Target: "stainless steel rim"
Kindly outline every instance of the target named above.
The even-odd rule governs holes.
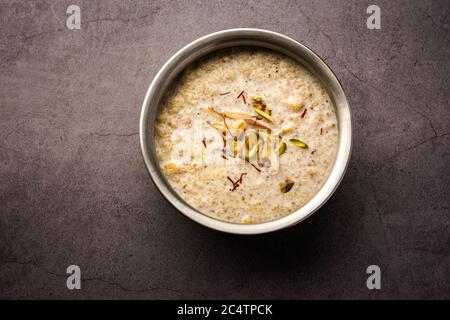
[[[328,66],[314,53],[310,49],[296,41],[281,34],[261,29],[240,28],[221,31],[207,35],[189,44],[180,50],[166,62],[154,78],[149,88],[143,103],[140,120],[140,139],[141,149],[146,167],[155,185],[166,199],[183,214],[193,220],[212,229],[235,234],[260,234],[274,231],[291,226],[304,220],[318,210],[331,196],[337,188],[344,175],[350,159],[352,143],[352,124],[350,108],[344,92],[337,78]],[[235,46],[247,46],[268,48],[282,53],[298,61],[311,71],[322,81],[334,103],[338,120],[339,134],[339,144],[334,165],[328,178],[316,195],[305,205],[292,213],[282,218],[264,223],[247,225],[227,222],[210,217],[192,208],[173,191],[160,170],[154,155],[154,123],[160,99],[169,85],[186,66],[203,56],[217,50]]]

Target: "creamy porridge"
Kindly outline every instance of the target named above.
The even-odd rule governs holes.
[[[286,56],[265,49],[236,48],[221,51],[203,58],[184,71],[163,99],[157,119],[155,130],[156,153],[160,166],[171,186],[186,202],[199,211],[217,219],[239,223],[258,223],[279,218],[289,214],[306,204],[318,191],[328,176],[334,161],[338,142],[337,120],[332,102],[319,80],[302,66]]]

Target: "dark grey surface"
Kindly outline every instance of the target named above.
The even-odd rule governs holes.
[[[450,22],[448,1],[376,1],[382,11],[382,30],[367,30],[366,23],[368,1],[74,1],[4,1],[0,2],[0,211],[0,298],[370,298],[450,298],[450,131],[449,92]],[[182,46],[207,33],[233,27],[258,27],[283,33],[304,43],[325,59],[340,79],[348,95],[354,118],[354,151],[348,172],[338,191],[320,211],[296,227],[269,235],[246,237],[222,234],[197,225],[178,213],[160,196],[146,173],[139,149],[138,122],[141,105],[150,81],[161,65]],[[65,28],[65,12],[68,4],[79,4],[82,11],[82,28],[78,32]],[[373,263],[382,268],[382,291],[369,291],[366,287],[366,267]],[[66,289],[66,267],[71,264],[80,265],[83,279],[81,291]]]

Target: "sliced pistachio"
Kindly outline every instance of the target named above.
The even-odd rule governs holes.
[[[279,186],[280,190],[282,193],[286,193],[290,191],[294,185],[296,183],[292,180],[288,179],[286,179],[284,183],[281,183],[277,186]]]
[[[286,145],[287,146],[285,142],[281,142],[278,146],[277,149],[279,156],[280,156],[285,153],[286,149]]]
[[[290,142],[295,146],[306,149],[308,149],[308,145],[302,141],[298,139],[289,139],[289,143]]]
[[[254,97],[256,98],[252,98],[252,105],[256,113],[267,120],[271,122],[273,122],[272,115],[272,111],[269,107],[268,109],[266,102],[260,97]]]
[[[260,110],[262,109],[254,108],[255,112],[262,117],[271,122],[273,122],[273,119],[271,115],[271,110],[267,109],[264,111]]]
[[[224,112],[225,117],[232,119],[241,119],[250,118],[251,116],[251,115],[243,113],[231,112]]]
[[[261,110],[265,110],[267,107],[267,105],[265,101],[260,97],[254,97],[256,98],[252,98],[252,106]]]

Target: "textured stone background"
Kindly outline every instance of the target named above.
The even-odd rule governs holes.
[[[366,27],[368,1],[108,1],[101,0],[20,1],[1,0],[0,8],[0,298],[422,298],[450,298],[450,117],[449,108],[450,6],[447,0],[423,1],[373,1],[382,8],[382,31],[370,31]],[[283,33],[305,43],[326,60],[341,80],[350,101],[354,118],[354,151],[348,172],[336,194],[318,213],[296,227],[272,234],[252,237],[234,236],[211,231],[192,222],[175,211],[160,195],[148,177],[141,158],[138,139],[138,119],[142,101],[151,80],[161,65],[182,46],[207,33],[233,27],[259,27]],[[383,271],[382,291],[367,291],[365,270],[369,264],[378,264]],[[82,11],[82,30],[72,31],[65,27],[66,9],[69,4],[79,4]],[[66,266],[76,264],[82,268],[82,290],[69,291],[66,287]]]

